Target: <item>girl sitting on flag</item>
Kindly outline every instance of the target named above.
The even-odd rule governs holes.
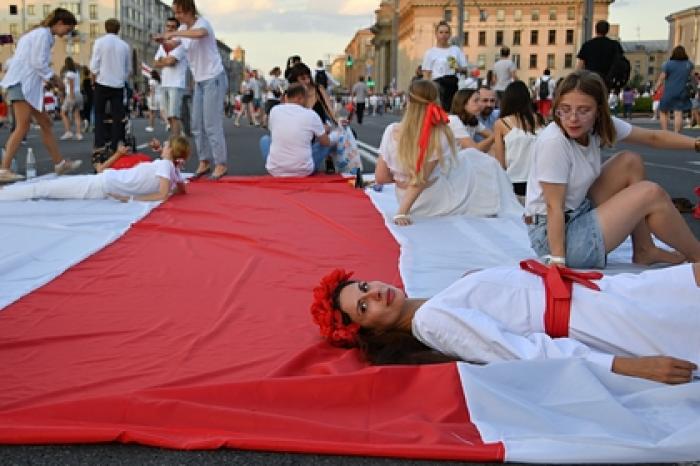
[[[453,133],[449,127],[448,115],[443,111],[438,102],[439,90],[432,81],[419,79],[412,82],[409,89],[407,108],[400,123],[389,124],[383,135],[375,171],[376,182],[381,184],[396,183],[396,194],[399,207],[393,220],[396,225],[410,225],[412,216],[433,216],[456,215],[491,216],[498,214],[508,204],[517,205],[509,180],[495,159],[473,148],[457,152]]]
[[[137,164],[131,168],[117,170],[110,168],[97,174],[62,177],[57,179],[39,180],[35,182],[14,184],[0,189],[0,201],[12,201],[43,198],[47,199],[105,199],[110,197],[126,203],[131,200],[144,201],[164,201],[173,193],[186,193],[184,180],[178,168],[189,158],[191,151],[190,145],[186,138],[179,136],[170,139],[169,144],[162,149],[161,159]]]
[[[311,313],[323,337],[335,346],[359,348],[371,364],[414,364],[459,361],[481,364],[508,360],[582,358],[620,374],[669,383],[690,382],[700,363],[700,312],[700,263],[686,264],[634,274],[622,274],[603,277],[599,272],[582,272],[529,260],[522,262],[520,267],[500,267],[468,273],[449,287],[429,300],[408,298],[402,289],[379,281],[351,280],[352,273],[337,269],[325,277],[315,289]]]

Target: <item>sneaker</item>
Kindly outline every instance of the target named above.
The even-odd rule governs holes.
[[[72,132],[65,132],[60,138],[60,140],[67,140],[72,139],[74,135],[73,134]]]
[[[83,135],[81,134],[76,134],[75,137],[75,139],[79,141],[83,140]]]
[[[150,126],[147,126],[145,129],[146,132],[154,132],[154,128]]]
[[[6,169],[0,169],[0,183],[10,183],[23,180],[26,178],[22,175],[18,174]]]
[[[83,132],[87,132],[90,125],[89,120],[83,120],[82,123],[82,128],[81,128]]]
[[[81,160],[71,160],[63,159],[60,163],[56,164],[54,168],[57,175],[63,175],[72,172],[76,170],[81,166],[82,162]]]

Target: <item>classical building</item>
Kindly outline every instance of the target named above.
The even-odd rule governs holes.
[[[630,61],[631,69],[631,73],[630,77],[632,85],[639,85],[646,84],[650,82],[656,82],[664,61],[667,59],[669,51],[669,42],[665,40],[644,40],[642,41],[622,41],[621,44],[625,53],[626,58]]]
[[[339,82],[341,87],[346,87],[346,75],[347,55],[339,55],[332,60],[330,64],[330,72],[334,79]]]
[[[354,36],[345,49],[346,59],[346,67],[344,83],[348,88],[358,81],[359,76],[372,77],[375,64],[375,58],[374,47],[372,43],[374,34],[369,27],[356,32]]]
[[[393,76],[392,61],[394,50],[393,43],[394,39],[393,34],[393,23],[396,0],[382,0],[379,7],[375,12],[376,23],[370,28],[374,35],[372,41],[375,50],[374,73],[373,77],[376,82],[376,88],[382,90],[393,85]]]
[[[681,44],[685,49],[690,59],[695,65],[697,70],[700,66],[700,45],[698,42],[700,39],[700,6],[696,6],[672,14],[666,17],[669,24],[669,52],[674,47]]]
[[[499,56],[501,46],[511,47],[511,57],[518,67],[518,77],[531,84],[548,67],[556,78],[566,74],[575,68],[576,56],[583,39],[584,0],[481,0],[477,2],[465,1],[464,16],[464,51],[470,64],[482,69],[482,76],[491,68]],[[406,89],[426,50],[435,45],[435,26],[441,20],[445,20],[452,26],[453,34],[457,34],[457,0],[399,0],[398,63],[398,89]],[[594,0],[593,22],[608,18],[608,7],[615,0]],[[386,25],[385,12],[380,8],[382,19],[378,18],[377,23]],[[612,27],[609,37],[616,39],[618,28]],[[382,2],[384,9],[388,9],[392,2]]]

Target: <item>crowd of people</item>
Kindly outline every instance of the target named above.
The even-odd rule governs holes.
[[[675,297],[680,310],[697,303],[700,274],[700,244],[661,186],[646,180],[641,155],[630,151],[618,152],[603,164],[601,150],[623,140],[644,147],[700,151],[700,141],[680,134],[679,113],[693,109],[688,82],[694,81],[693,66],[681,46],[675,48],[654,89],[665,88],[658,104],[663,130],[642,129],[611,114],[611,96],[620,92],[626,116],[631,112],[633,93],[620,88],[614,70],[620,44],[607,38],[607,22],[596,24],[597,37],[584,44],[578,56],[578,70],[555,81],[548,69],[530,86],[519,80],[508,47],[503,47],[491,73],[481,80],[458,47],[449,44],[450,25],[441,21],[435,29],[436,46],[429,49],[407,92],[374,92],[361,76],[345,97],[333,98],[332,88],[337,85],[319,61],[313,71],[299,56],[290,56],[285,69],[272,68],[269,81],[252,69],[241,84],[239,101],[227,95],[228,83],[211,23],[197,12],[194,0],[176,0],[163,32],[152,37],[159,45],[148,86],[149,132],[160,117],[170,127],[169,143],[151,142],[160,159],[145,162],[124,147],[130,102],[143,106],[144,96],[129,89],[130,48],[118,35],[120,24],[115,18],[105,21],[105,35],[96,41],[87,69],[66,58],[60,78],[50,68],[53,38],[68,35],[78,23],[73,13],[58,7],[40,25],[20,38],[1,85],[14,114],[14,127],[6,145],[0,173],[0,181],[15,181],[23,178],[9,168],[33,120],[37,123],[58,175],[76,170],[81,163],[61,157],[48,112],[60,108],[65,131],[61,139],[82,139],[86,121],[94,120],[94,174],[6,186],[0,189],[0,200],[49,198],[165,200],[170,194],[186,192],[180,168],[193,151],[182,133],[188,120],[199,160],[193,178],[207,175],[217,181],[228,172],[224,122],[226,109],[235,114],[234,125],[239,126],[244,115],[251,125],[268,127],[259,143],[266,170],[273,176],[307,176],[319,171],[358,171],[362,168],[350,119],[401,108],[402,119],[384,129],[375,171],[376,184],[395,184],[398,209],[392,219],[397,226],[406,227],[417,217],[460,215],[497,216],[502,198],[520,199],[532,248],[544,263],[524,263],[522,273],[513,270],[469,275],[443,294],[429,301],[409,300],[395,289],[381,284],[350,281],[347,273],[334,273],[317,293],[313,316],[331,342],[362,345],[368,355],[392,341],[403,349],[401,337],[384,338],[395,330],[411,336],[407,352],[428,360],[463,359],[482,363],[500,359],[503,352],[466,350],[453,344],[456,333],[484,336],[498,326],[497,337],[485,337],[493,345],[499,340],[510,358],[527,358],[553,354],[584,357],[613,346],[639,358],[590,356],[620,373],[673,382],[687,381],[697,367],[691,362],[667,357],[643,358],[652,348],[645,344],[622,346],[616,339],[582,338],[575,343],[550,342],[543,335],[556,338],[568,335],[569,329],[533,328],[511,340],[498,316],[516,305],[505,298],[491,309],[480,299],[470,303],[498,322],[479,329],[453,307],[454,298],[469,302],[473,290],[506,276],[517,282],[529,282],[526,273],[545,276],[545,289],[552,274],[620,301],[620,322],[630,318],[630,297],[637,289],[614,277],[595,285],[600,276],[575,273],[566,267],[605,268],[607,254],[631,235],[634,264],[693,264],[642,275],[650,290],[681,283],[682,293]],[[692,351],[668,343],[673,337],[659,337],[659,348],[692,361]],[[653,302],[647,309],[650,324],[631,336],[642,341],[661,313]],[[48,99],[47,89],[60,89],[60,106]],[[657,248],[652,234],[674,249]],[[667,131],[669,113],[674,113],[674,131]],[[373,361],[390,361],[392,357],[368,356]],[[591,304],[579,304],[577,312],[587,312]],[[572,325],[571,331],[585,332],[587,327]],[[184,103],[189,92],[191,101],[186,115]]]

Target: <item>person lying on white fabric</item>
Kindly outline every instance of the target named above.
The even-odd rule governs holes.
[[[437,103],[438,89],[433,82],[426,80],[416,80],[411,83],[408,95],[408,105],[400,123],[389,124],[383,135],[375,171],[375,181],[380,184],[396,183],[396,194],[399,207],[392,220],[398,225],[408,225],[412,223],[411,216],[434,216],[457,215],[490,216],[497,215],[502,206],[502,193],[508,193],[513,203],[517,203],[506,175],[495,159],[475,149],[467,149],[457,153],[454,137],[448,125],[448,116]]]
[[[131,168],[119,170],[107,169],[100,173],[92,175],[79,175],[11,185],[0,189],[0,201],[13,201],[33,199],[105,199],[111,197],[126,203],[131,200],[146,201],[161,201],[167,199],[173,193],[185,193],[185,182],[179,170],[179,166],[183,165],[190,155],[190,145],[186,138],[179,136],[171,139],[169,144],[162,149],[161,159],[139,164]]]
[[[327,275],[315,289],[311,313],[323,337],[336,346],[347,347],[358,346],[368,361],[375,364],[432,363],[458,360],[480,364],[500,361],[569,358],[582,358],[618,373],[668,383],[689,383],[700,363],[700,263],[686,264],[634,274],[603,276],[597,272],[578,272],[564,267],[548,266],[534,260],[526,260],[518,267],[498,267],[469,273],[429,300],[408,298],[402,289],[377,281],[350,280],[352,274],[338,269]]]

